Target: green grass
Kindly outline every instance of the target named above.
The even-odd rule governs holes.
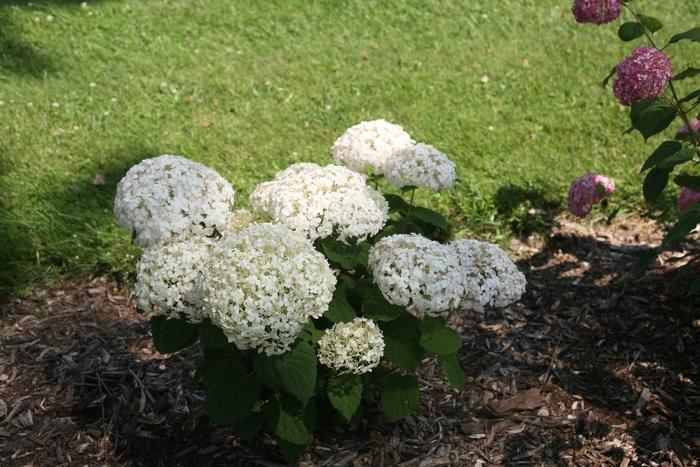
[[[572,22],[569,0],[370,1],[290,1],[262,2],[222,0],[89,1],[86,9],[77,1],[0,1],[0,241],[0,284],[6,296],[31,283],[96,271],[127,272],[134,266],[129,233],[115,225],[111,212],[116,184],[129,167],[142,158],[167,153],[184,155],[214,167],[232,182],[238,193],[236,205],[242,206],[254,185],[295,161],[331,162],[329,146],[345,129],[363,119],[387,118],[404,126],[417,140],[432,143],[457,161],[461,183],[448,193],[421,196],[421,201],[448,212],[460,234],[501,240],[530,222],[526,213],[530,207],[561,210],[570,179],[591,169],[616,178],[622,203],[632,208],[641,205],[639,167],[650,149],[638,135],[620,136],[627,126],[626,113],[598,82],[630,48],[616,40],[616,26],[578,26]],[[665,8],[650,0],[635,3],[674,25],[674,32],[689,28],[700,13],[697,0],[680,0]],[[700,49],[693,44],[673,52],[679,69]],[[105,176],[105,185],[90,184],[96,173]]]

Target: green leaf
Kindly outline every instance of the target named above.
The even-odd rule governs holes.
[[[314,401],[310,400],[306,405],[302,405],[299,401],[290,397],[282,395],[278,401],[272,400],[268,405],[265,412],[265,417],[268,424],[280,440],[296,445],[305,445],[311,441],[313,437],[313,432],[316,422],[316,407]]]
[[[645,31],[644,25],[639,23],[635,21],[636,22],[626,22],[621,25],[618,31],[618,35],[621,40],[626,42],[631,41],[640,37],[644,35]]]
[[[678,42],[682,40],[688,40],[696,42],[700,42],[700,27],[696,27],[689,30],[679,34],[672,36],[668,43],[674,43]]]
[[[329,260],[339,265],[344,269],[349,270],[355,269],[359,266],[367,267],[368,257],[370,246],[367,242],[361,242],[358,244],[353,244],[349,245],[331,238],[326,238],[319,241],[319,244],[323,252]]]
[[[606,87],[611,78],[616,74],[617,70],[617,66],[616,65],[612,67],[612,68],[608,74],[604,79],[601,84],[604,87]]]
[[[324,331],[317,329],[314,324],[313,320],[309,320],[304,326],[301,333],[300,332],[300,337],[307,342],[312,345],[316,344],[324,334]]]
[[[176,319],[168,318],[163,315],[158,315],[150,319],[150,323],[155,347],[161,353],[172,353],[183,349],[193,344],[198,339],[198,326],[189,323],[183,319]]]
[[[235,434],[240,438],[247,441],[252,441],[261,428],[264,422],[264,418],[262,413],[253,411],[248,416],[241,420],[230,424]]]
[[[640,19],[643,24],[652,34],[663,28],[663,23],[656,18],[649,16],[639,14]]]
[[[401,196],[393,194],[385,194],[383,195],[387,202],[389,206],[389,213],[397,212],[402,211],[400,212],[405,212],[411,207]]]
[[[676,117],[676,109],[662,99],[656,99],[654,100],[643,100],[632,106],[630,116],[633,127],[639,131],[646,139],[665,130]]]
[[[217,326],[213,324],[210,320],[204,320],[199,327],[199,337],[202,343],[205,347],[226,349],[232,346],[228,341],[222,330]]]
[[[696,149],[691,147],[688,147],[668,157],[659,162],[658,169],[671,171],[677,165],[682,164],[689,161],[693,159]]]
[[[415,376],[409,375],[390,374],[382,380],[381,406],[390,421],[395,421],[405,417],[418,408],[420,403],[420,394],[418,382]]]
[[[404,308],[390,303],[386,300],[380,291],[375,286],[366,291],[362,301],[362,312],[363,316],[376,321],[390,321],[394,320],[405,313]]]
[[[456,353],[450,354],[440,355],[439,358],[443,372],[450,384],[455,388],[460,390],[464,388],[468,380]]]
[[[406,193],[411,192],[418,189],[418,187],[416,186],[409,185],[407,186],[401,187],[401,189],[400,189],[402,193]]]
[[[678,185],[682,187],[686,187],[691,189],[691,190],[700,192],[700,176],[695,176],[684,174],[675,177],[674,182]]]
[[[283,391],[296,397],[303,403],[313,396],[317,377],[316,356],[312,347],[306,341],[298,340],[289,352],[281,355],[269,356],[262,354],[255,354],[253,361],[255,370],[258,375],[267,386],[277,391]]]
[[[445,321],[443,318],[427,316],[421,321],[420,328],[421,336],[420,341],[420,345],[427,350],[435,353],[439,355],[450,354],[455,353],[462,345],[462,341],[460,335],[455,331],[445,326]]]
[[[335,323],[352,321],[356,316],[355,310],[349,302],[347,296],[348,287],[347,283],[340,283],[335,290],[328,309],[324,315],[326,318]]]
[[[651,201],[658,197],[664,190],[668,182],[669,176],[669,172],[655,167],[645,177],[643,184],[643,193],[646,200]]]
[[[659,253],[656,249],[651,249],[653,250],[646,251],[640,256],[639,260],[635,264],[632,269],[632,274],[634,278],[638,276],[647,269],[650,264],[654,262],[657,257]]]
[[[700,294],[700,277],[696,277],[691,283],[688,290],[687,295],[690,296],[696,295]]]
[[[700,68],[689,67],[683,71],[677,74],[673,77],[673,81],[680,81],[687,78],[696,76],[696,75],[700,74]]]
[[[682,239],[688,236],[689,233],[695,229],[700,221],[700,206],[694,205],[682,212],[677,222],[674,225],[667,233],[663,241],[663,245],[667,246],[673,244]]]
[[[442,229],[448,229],[448,223],[446,219],[441,214],[437,212],[420,206],[417,206],[412,209],[410,213],[411,217],[418,219],[426,223]]]
[[[681,150],[683,147],[681,143],[677,141],[664,141],[649,157],[645,162],[640,172],[643,172],[648,169],[654,167],[665,158],[674,154]]]
[[[241,421],[250,415],[260,393],[262,384],[254,374],[248,374],[243,366],[237,360],[218,360],[209,362],[205,366],[204,382],[206,397],[207,410],[210,420],[214,423],[221,423],[230,424]]]
[[[696,98],[700,98],[700,89],[697,90],[692,92],[679,100],[680,103],[684,103],[692,100]]]
[[[302,444],[302,445],[285,442],[282,438],[277,440],[280,452],[284,458],[290,461],[295,461],[306,451],[308,444]]]
[[[344,375],[331,374],[328,381],[327,390],[327,394],[330,401],[334,408],[348,421],[352,420],[360,405],[363,391],[363,384],[360,376],[355,374],[342,374]]]
[[[397,319],[389,322],[379,323],[384,335],[385,345],[384,356],[402,370],[409,372],[415,371],[420,364],[424,354],[424,350],[419,343],[420,339],[419,320],[408,313],[405,313]]]

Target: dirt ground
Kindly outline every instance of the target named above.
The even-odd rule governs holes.
[[[340,424],[320,434],[299,464],[304,465],[374,466],[509,465],[623,465],[698,465],[700,450],[700,303],[684,296],[687,280],[674,280],[673,270],[683,263],[688,249],[698,248],[698,242],[687,243],[664,255],[643,278],[631,280],[630,269],[642,252],[660,241],[662,232],[655,224],[627,219],[593,230],[563,220],[547,239],[513,242],[522,269],[528,273],[528,292],[519,305],[499,311],[460,313],[452,321],[465,340],[460,359],[471,381],[462,393],[447,386],[433,360],[426,360],[419,372],[424,395],[421,411],[399,423],[387,423],[376,409],[355,432],[348,433]],[[135,313],[128,290],[102,277],[71,281],[11,302],[0,314],[0,466],[75,466],[87,465],[162,466],[283,465],[269,436],[262,434],[254,444],[240,443],[225,426],[209,426],[204,410],[202,392],[187,387],[198,359],[198,349],[160,356],[151,345],[147,319]]]

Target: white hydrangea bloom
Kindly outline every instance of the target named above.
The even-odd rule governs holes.
[[[362,240],[379,232],[388,219],[388,204],[380,193],[366,185],[365,177],[344,167],[333,165],[323,167],[309,163],[293,165],[276,175],[275,180],[258,185],[250,197],[250,203],[254,210],[267,213],[274,221],[306,236],[313,241],[317,239],[336,235],[339,240],[346,242],[351,239]]]
[[[202,284],[204,299],[208,306],[210,318],[239,349],[255,349],[268,355],[282,354],[288,350],[309,318],[318,318],[326,311],[332,297],[336,279],[325,257],[315,249],[308,240],[283,226],[264,223],[251,225],[238,233],[223,237],[216,245],[205,268]]]
[[[447,158],[447,156],[429,144],[419,143],[402,150],[387,161],[385,167],[385,174],[388,181],[393,185],[399,188],[407,186],[413,186],[436,190],[449,188],[455,183],[456,177],[455,164]]]
[[[369,253],[369,265],[376,283],[384,296],[390,303],[406,307],[409,312],[419,317],[426,315],[435,316],[445,316],[451,311],[457,309],[464,293],[458,261],[454,253],[447,246],[415,234],[400,234],[386,237],[373,246]]]
[[[221,235],[227,235],[234,234],[243,230],[251,224],[255,222],[255,215],[247,209],[239,209],[231,212],[227,225]]]
[[[365,167],[372,167],[375,174],[384,174],[384,167],[388,159],[404,148],[415,144],[410,135],[400,126],[380,119],[372,121],[364,121],[350,128],[336,140],[332,148],[333,157],[336,162],[344,165],[355,172],[364,173]]]
[[[157,307],[170,317],[176,318],[182,316],[192,323],[200,322],[207,316],[198,286],[202,269],[209,258],[214,241],[206,237],[191,237],[187,238],[176,238],[164,244],[155,245],[144,250],[137,267],[138,274],[134,292],[139,308],[145,310]]]
[[[318,343],[319,347],[318,356],[319,362],[341,374],[346,373],[362,374],[370,371],[378,365],[383,355],[385,345],[380,328],[372,320],[365,318],[355,318],[352,322],[338,323],[324,333]]]
[[[526,280],[524,276],[501,248],[491,243],[468,239],[461,239],[452,242],[449,246],[459,261],[462,278],[465,288],[465,293],[461,307],[469,309],[482,310],[484,306],[504,307],[516,302],[524,294],[526,287]]]
[[[214,170],[201,164],[179,156],[164,155],[144,160],[131,168],[118,184],[114,207],[114,214],[119,225],[135,231],[135,242],[144,247],[164,242],[176,235],[187,234],[211,236],[216,228],[220,232],[227,225],[231,206],[234,200],[234,191],[231,185]]]

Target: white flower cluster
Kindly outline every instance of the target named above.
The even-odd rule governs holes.
[[[399,188],[407,186],[413,186],[435,190],[451,188],[456,179],[455,164],[447,158],[447,156],[429,144],[419,143],[405,148],[387,160],[385,167],[385,175],[391,184]]]
[[[364,121],[350,128],[336,140],[332,148],[332,152],[335,162],[341,164],[356,172],[363,173],[366,167],[371,167],[376,175],[384,174],[384,166],[388,159],[407,146],[412,146],[414,142],[409,134],[398,125],[382,120]]]
[[[459,260],[463,283],[465,284],[465,293],[462,303],[462,308],[481,310],[484,306],[504,307],[516,302],[524,294],[526,287],[526,278],[517,268],[502,249],[491,243],[468,239],[460,239],[453,242],[449,245]]]
[[[305,323],[312,317],[317,319],[327,310],[335,287],[336,279],[325,257],[313,248],[309,241],[283,226],[264,223],[251,225],[237,234],[223,237],[215,246],[205,267],[202,285],[204,299],[209,309],[209,317],[239,349],[255,349],[268,355],[282,354],[288,350]]]
[[[247,209],[239,209],[232,212],[229,218],[228,223],[223,232],[221,232],[223,236],[234,234],[243,230],[251,224],[255,222],[255,215]]]
[[[318,358],[320,363],[336,371],[341,374],[346,373],[362,374],[370,371],[378,365],[383,355],[385,345],[380,328],[371,320],[364,318],[355,318],[352,322],[338,323],[324,333],[319,342]]]
[[[145,250],[138,264],[137,270],[138,274],[134,292],[139,308],[145,310],[157,307],[167,315],[173,318],[183,317],[192,323],[200,322],[207,316],[201,296],[198,290],[198,285],[200,278],[200,272],[208,259],[214,242],[206,237],[192,237],[188,238],[176,238],[167,243],[153,246]]]
[[[135,231],[135,242],[143,247],[165,242],[175,235],[188,234],[207,236],[213,235],[214,229],[221,231],[227,224],[231,206],[234,199],[234,191],[231,185],[214,170],[201,164],[179,156],[163,155],[158,157],[144,160],[131,168],[118,184],[114,208],[114,213],[118,224]]]
[[[374,276],[374,280],[384,296],[391,303],[406,307],[409,312],[419,317],[426,315],[435,316],[445,315],[458,308],[464,292],[458,261],[449,247],[415,234],[400,234],[386,237],[373,246],[369,253],[369,266]]]
[[[339,240],[346,242],[350,239],[362,240],[379,232],[388,219],[388,204],[380,193],[366,185],[365,177],[341,166],[331,165],[323,167],[309,163],[293,165],[277,174],[274,180],[258,185],[250,197],[250,204],[257,211],[267,213],[274,221],[306,236],[312,240],[336,235]]]

